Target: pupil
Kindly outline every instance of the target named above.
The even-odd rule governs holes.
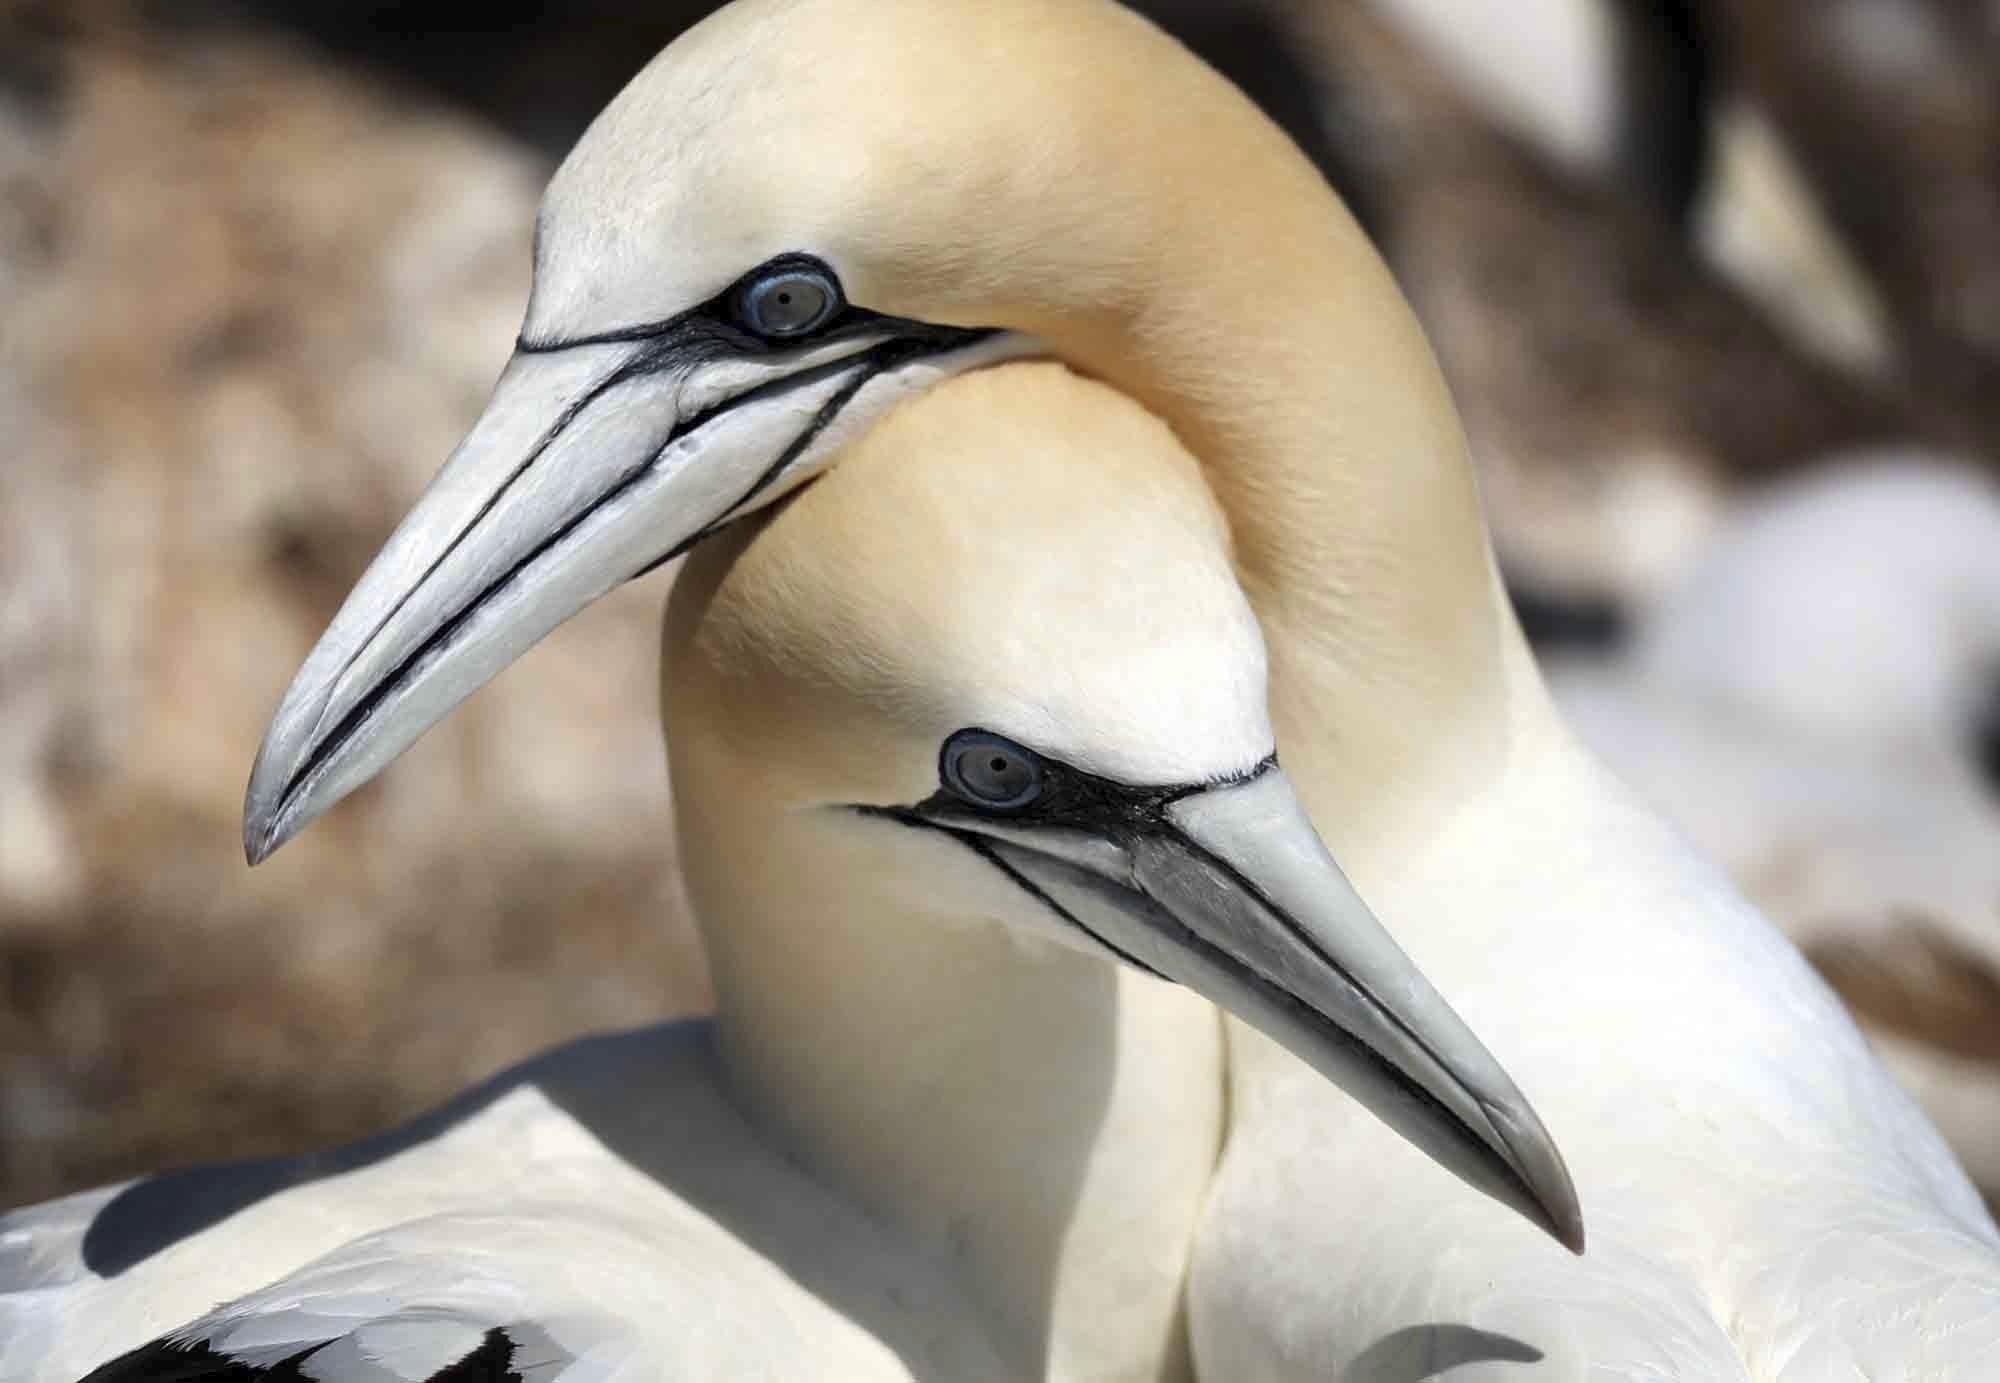
[[[1008,761],[1004,758],[996,756],[990,760],[989,768],[997,775],[1004,773],[1008,766]]]

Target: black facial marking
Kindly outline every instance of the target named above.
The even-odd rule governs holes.
[[[756,266],[707,300],[662,320],[619,327],[579,337],[519,338],[516,350],[529,354],[541,354],[593,345],[647,340],[676,341],[721,327],[736,354],[766,354],[873,330],[917,328],[932,330],[955,330],[873,312],[848,304],[836,273],[818,257],[802,252],[787,252]],[[784,335],[763,335],[746,324],[751,297],[760,284],[786,274],[804,274],[823,279],[835,296],[837,304],[808,330]]]
[[[988,819],[1023,825],[1043,825],[1072,829],[1122,843],[1144,832],[1177,831],[1165,817],[1166,806],[1198,792],[1249,782],[1276,767],[1275,752],[1242,773],[1206,782],[1162,787],[1135,787],[1077,769],[989,731],[973,727],[952,734],[939,750],[941,789],[926,800],[910,807],[857,804],[853,809],[862,814],[944,834],[979,855],[1054,914],[1127,963],[1158,978],[1168,978],[1104,937],[1004,859],[981,834],[953,822]],[[951,762],[957,753],[992,746],[1031,761],[1037,776],[1037,795],[1015,805],[994,806],[953,789],[952,782],[961,776]]]
[[[1165,808],[1195,793],[1250,782],[1277,766],[1274,752],[1244,772],[1211,781],[1163,786],[1135,786],[1088,772],[1046,756],[990,731],[971,726],[948,737],[940,751],[940,790],[909,810],[926,817],[948,822],[953,818],[987,818],[1025,825],[1041,825],[1079,830],[1117,842],[1171,828]],[[1040,783],[1036,794],[1014,806],[996,805],[955,787],[951,759],[960,748],[981,743],[997,744],[1032,761]]]

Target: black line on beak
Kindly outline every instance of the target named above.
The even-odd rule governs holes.
[[[788,445],[745,492],[708,524],[627,579],[636,581],[688,551],[698,543],[722,531],[734,520],[729,517],[778,481],[869,382],[887,372],[911,361],[978,343],[1000,333],[996,330],[952,331],[950,337],[897,338],[857,357],[843,357],[843,361],[866,360],[871,365],[824,404],[804,431]]]
[[[1167,816],[1167,807],[1194,795],[1249,783],[1277,767],[1275,752],[1242,773],[1210,782],[1143,788],[1099,776],[1042,755],[1038,756],[1050,787],[1025,809],[983,812],[944,787],[914,807],[856,806],[857,811],[947,833],[987,858],[1037,898],[1115,954],[1153,975],[1160,973],[1107,942],[1007,864],[975,829],[955,822],[986,821],[1016,829],[1041,827],[1072,830],[1122,844],[1143,836],[1162,838],[1208,867],[1258,905],[1330,972],[1351,986],[1446,1073],[1451,1067],[1376,995],[1335,962],[1298,922],[1238,869],[1195,840]],[[1488,1163],[1532,1205],[1542,1204],[1532,1187],[1490,1138],[1488,1132],[1475,1128],[1381,1052],[1302,999],[1190,929],[1172,910],[1137,888],[1129,890],[1148,905],[1147,916],[1169,930],[1168,942],[1192,953],[1332,1045],[1350,1052],[1442,1123],[1470,1137]],[[1092,880],[1097,877],[1081,867],[1052,856],[1051,862]]]
[[[628,339],[652,342],[645,350],[634,353],[562,410],[548,428],[467,521],[383,615],[332,677],[336,684],[360,654],[417,593],[567,429],[585,411],[609,391],[629,381],[675,368],[688,368],[742,349],[737,337],[724,323],[710,320],[699,308]],[[736,400],[727,399],[695,418],[678,423],[662,449],[682,433],[719,413]],[[593,340],[569,345],[599,344]]]
[[[1315,938],[1257,884],[1234,865],[1201,843],[1175,823],[1162,819],[1162,829],[1174,842],[1223,876],[1267,911],[1300,945],[1359,992],[1414,1045],[1444,1069],[1450,1069],[1444,1059],[1421,1035],[1414,1031],[1366,985],[1343,969]]]
[[[1038,884],[1023,874],[1001,856],[988,841],[976,834],[928,820],[908,810],[859,804],[852,809],[864,815],[890,820],[910,828],[935,832],[954,840],[993,866],[1036,901],[1125,963],[1144,973],[1169,983],[1175,982],[1103,936],[1067,909]]]
[[[739,497],[721,509],[715,518],[634,575],[643,575],[672,560],[718,530],[723,520],[774,483],[868,382],[888,369],[987,338],[995,332],[952,330],[948,339],[934,333],[921,340],[898,337],[869,350],[775,379],[719,402],[681,422],[644,462],[632,468],[592,503],[546,537],[442,623],[358,702],[315,746],[285,784],[274,819],[282,817],[285,807],[423,665],[447,653],[466,622],[485,604],[585,522],[648,475],[676,442],[734,409],[807,386],[852,368],[856,377],[823,405],[804,429]],[[490,513],[501,497],[587,405],[618,382],[665,367],[648,352],[630,362],[571,405],[468,526],[396,603],[399,611],[461,541]],[[370,641],[394,615],[394,611],[377,624]],[[364,639],[354,656],[370,642]]]
[[[1484,1159],[1533,1204],[1541,1203],[1528,1183],[1485,1134],[1468,1123],[1365,1040],[1339,1026],[1319,1010],[1191,930],[1171,910],[1137,889],[1131,891],[1148,905],[1148,917],[1170,929],[1168,942],[1196,955],[1330,1043],[1354,1054],[1398,1090],[1447,1126],[1461,1130],[1484,1152]],[[918,809],[857,804],[851,810],[911,827],[936,831],[953,838],[994,865],[1039,902],[1125,962],[1153,976],[1176,982],[1101,936],[1010,865],[977,833],[927,818]],[[1249,893],[1291,930],[1298,924],[1253,888]],[[1051,862],[1088,880],[1096,878],[1080,867],[1051,856]],[[1324,964],[1352,984],[1345,971],[1320,957]],[[1177,800],[1188,792],[1172,788]],[[1241,877],[1228,870],[1232,882]],[[1378,1011],[1389,1013],[1377,1002]]]
[[[1168,816],[1168,807],[1197,794],[1246,784],[1277,767],[1275,752],[1239,774],[1208,782],[1160,787],[1136,786],[1093,774],[1044,755],[1037,755],[1048,785],[1041,796],[1023,808],[990,813],[996,819],[1024,825],[1061,826],[1115,840],[1134,834],[1164,836],[1209,866],[1271,914],[1306,951],[1343,978],[1382,1012],[1420,1049],[1443,1067],[1442,1057],[1409,1028],[1368,987],[1342,969],[1311,934],[1236,867],[1193,838]],[[983,817],[989,813],[943,787],[915,810],[946,817]]]
[[[669,362],[662,353],[649,350],[627,359],[562,410],[527,453],[436,556],[381,617],[334,674],[328,685],[336,685],[353,663],[460,546],[466,537],[480,525],[512,488],[580,414],[610,390],[634,378],[664,369]],[[284,796],[289,797],[297,778],[287,784]]]

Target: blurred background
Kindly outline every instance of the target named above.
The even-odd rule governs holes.
[[[668,1],[491,2],[475,31],[443,0],[0,0],[0,1207],[172,1163],[309,1148],[376,1128],[563,1036],[703,1009],[704,967],[679,891],[655,701],[656,617],[670,573],[632,585],[572,622],[326,820],[253,874],[237,844],[241,791],[267,714],[347,588],[476,413],[519,325],[539,186],[591,116],[651,53],[712,6]],[[2000,1190],[2000,121],[2000,4],[1975,0],[1148,0],[1138,4],[1249,91],[1308,150],[1375,236],[1429,329],[1462,407],[1510,588],[1578,729],[1799,940],[1993,1195]]]

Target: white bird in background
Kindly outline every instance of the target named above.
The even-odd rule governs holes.
[[[1857,372],[1881,373],[1893,356],[1887,308],[1824,209],[1785,139],[1764,111],[1744,96],[1723,8],[1690,0],[1523,0],[1510,4],[1469,4],[1461,0],[1365,0],[1449,73],[1491,118],[1571,178],[1613,185],[1654,214],[1685,228],[1700,255],[1754,301],[1799,347]]]
[[[2000,1189],[2000,823],[1991,746],[2000,711],[2000,492],[1986,475],[1910,451],[1833,456],[1802,479],[1772,489],[1733,516],[1689,572],[1647,614],[1615,659],[1562,658],[1547,667],[1555,696],[1581,735],[1644,797],[1726,867],[1862,1008],[1894,1071],[1915,1091],[1988,1195]]]
[[[1558,167],[1588,179],[1620,182],[1670,219],[1682,219],[1692,204],[1705,155],[1714,73],[1697,10],[1688,0],[1526,0],[1510,5],[1467,5],[1454,0],[1365,0],[1443,66],[1494,119],[1539,149]]]
[[[1184,1305],[1195,1369],[1211,1379],[1504,1377],[1532,1359],[1545,1379],[1978,1378],[2000,1351],[2000,1238],[1959,1168],[1798,954],[1569,740],[1499,590],[1454,412],[1422,338],[1381,264],[1308,163],[1235,91],[1129,12],[1084,0],[744,0],[687,34],[609,106],[550,185],[523,342],[484,418],[364,578],[280,707],[251,782],[245,844],[259,858],[370,776],[471,690],[593,597],[808,479],[900,396],[1011,353],[1050,353],[1145,405],[1196,455],[1228,522],[1237,579],[1263,627],[1278,748],[1313,822],[1370,900],[1554,1117],[1591,1217],[1591,1254],[1575,1260],[1405,1151],[1291,1054],[1231,1022],[1229,1135],[1194,1237]],[[852,1080],[810,1091],[751,1024],[723,1043],[733,1070],[772,1072],[787,1128],[856,1129]],[[853,515],[839,579],[878,565],[913,604],[929,574],[897,561],[914,525],[887,504]],[[1148,557],[1038,588],[1037,612],[1090,603],[1141,569],[1177,577],[1180,534],[1162,527]],[[1126,501],[1091,489],[1032,516],[1055,533]],[[968,1060],[1008,1057],[958,1044],[915,1112],[934,1119]],[[882,1339],[803,1280],[791,1306],[829,1305],[859,1350]],[[836,573],[801,564],[770,576],[773,599]],[[787,627],[807,650],[868,630]],[[848,1189],[866,1183],[863,1158],[824,1163]],[[1081,839],[1071,863],[1133,873]],[[809,994],[828,966],[791,966],[783,977]],[[899,1176],[889,1218],[926,1202]],[[837,1044],[805,1073],[853,1070]],[[1205,830],[1210,794],[1173,804]],[[800,696],[787,720],[812,721],[825,697]],[[990,632],[995,660],[1013,667],[1011,633]],[[1226,741],[1193,714],[1171,730]],[[756,651],[729,637],[715,644],[725,663]],[[1487,1108],[1505,1146],[1519,1115]],[[457,1148],[426,1185],[477,1159]],[[862,1256],[834,1230],[821,1252]]]

